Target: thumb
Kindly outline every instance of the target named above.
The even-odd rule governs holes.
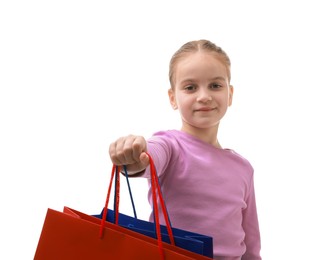
[[[147,167],[149,164],[149,160],[150,160],[148,155],[146,155],[148,154],[144,152],[140,154],[140,163],[144,166],[142,167]]]

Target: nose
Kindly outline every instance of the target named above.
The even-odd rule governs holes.
[[[198,93],[197,100],[197,102],[208,102],[212,100],[212,96],[211,95],[207,89],[206,90],[200,89]]]

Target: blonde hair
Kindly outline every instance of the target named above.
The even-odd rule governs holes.
[[[169,66],[169,79],[172,90],[174,87],[174,79],[175,69],[178,62],[178,61],[186,55],[195,52],[201,51],[205,51],[210,53],[212,52],[216,54],[217,54],[220,59],[224,64],[227,69],[229,83],[231,78],[231,73],[230,71],[231,67],[231,63],[229,58],[225,51],[224,51],[219,47],[213,43],[211,41],[202,39],[203,40],[191,41],[186,43],[180,47],[180,49],[175,52],[170,61]]]

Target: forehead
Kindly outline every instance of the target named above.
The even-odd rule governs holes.
[[[205,76],[221,76],[227,78],[228,75],[227,70],[228,69],[225,63],[221,58],[220,55],[214,52],[204,52],[195,52],[186,54],[181,57],[176,64],[175,71],[176,78],[191,77],[200,76],[204,75]]]

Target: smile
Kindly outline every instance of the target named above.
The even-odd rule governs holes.
[[[205,108],[200,108],[195,110],[195,112],[209,112],[215,110],[215,108],[207,107],[203,107]]]

